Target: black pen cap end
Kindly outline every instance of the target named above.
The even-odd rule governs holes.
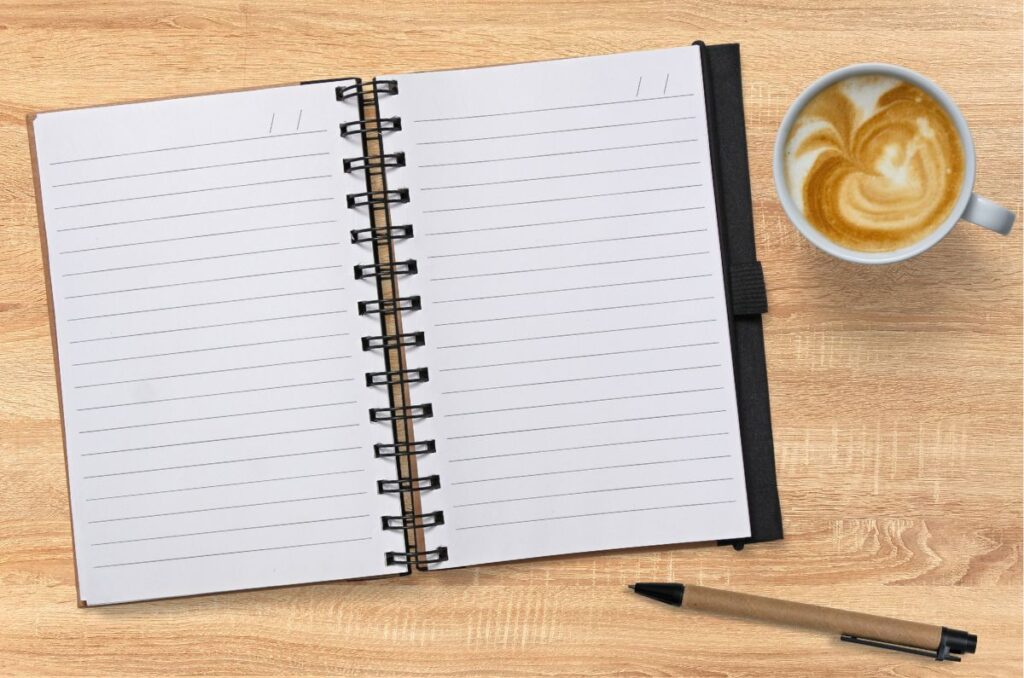
[[[670,605],[681,606],[683,602],[684,590],[683,584],[671,583],[636,583],[631,587],[634,592],[638,594]]]
[[[953,629],[942,627],[939,653],[950,653],[960,655],[966,653],[975,653],[977,646],[977,636],[961,630]]]

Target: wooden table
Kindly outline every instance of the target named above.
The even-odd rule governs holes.
[[[515,6],[475,2],[195,2],[38,0],[0,3],[0,656],[0,674],[274,673],[519,675],[830,676],[900,675],[1012,676],[1021,674],[1022,498],[1021,227],[1007,239],[963,224],[930,253],[900,265],[872,268],[848,265],[817,252],[788,224],[775,197],[769,164],[774,135],[788,103],[816,76],[848,63],[877,60],[906,65],[934,79],[959,102],[974,131],[979,154],[978,191],[1022,213],[1021,7],[1015,0],[962,3],[930,0],[585,3],[538,1]],[[340,76],[448,68],[675,46],[695,40],[742,42],[747,117],[759,252],[767,275],[771,309],[765,327],[786,541],[745,549],[679,547],[560,558],[377,581],[329,584],[95,609],[76,609],[65,477],[25,116],[34,111]],[[835,638],[670,610],[629,597],[625,582],[674,579],[935,622],[979,633],[979,653],[960,666],[842,644]]]

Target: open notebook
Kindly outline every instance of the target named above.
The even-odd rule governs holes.
[[[742,542],[781,538],[760,328],[764,289],[753,251],[737,48],[696,47],[466,70],[355,79],[39,114],[32,124],[54,324],[80,601],[90,605],[239,589],[386,575],[584,551],[711,540]]]

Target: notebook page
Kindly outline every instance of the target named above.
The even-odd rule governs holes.
[[[326,83],[41,114],[34,127],[54,309],[80,598],[89,605],[400,572],[406,568],[385,566],[384,551],[405,549],[401,535],[380,530],[380,515],[395,512],[394,498],[377,495],[375,480],[394,477],[394,467],[372,457],[372,442],[390,438],[390,431],[368,421],[367,407],[387,405],[383,395],[365,388],[363,372],[382,368],[381,358],[360,351],[360,335],[378,333],[375,321],[356,315],[357,289],[351,267],[367,255],[349,242],[349,229],[363,226],[366,218],[346,208],[344,193],[364,190],[362,177],[342,173],[342,157],[362,155],[359,138],[341,139],[338,122],[357,118],[354,105],[336,101],[332,84]]]
[[[419,461],[420,475],[440,474],[442,489],[422,495],[425,510],[445,510],[445,525],[427,530],[429,546],[448,546],[450,559],[444,567],[593,550],[750,536],[698,48],[688,48],[460,71],[397,76],[399,95],[380,99],[384,115],[401,115],[403,129],[386,140],[387,151],[405,151],[409,166],[389,173],[390,187],[409,186],[411,202],[393,208],[393,222],[414,224],[416,238],[399,246],[400,256],[418,259],[419,274],[401,282],[402,295],[421,294],[424,310],[405,316],[404,328],[426,331],[426,346],[409,351],[409,366],[429,366],[430,382],[412,386],[413,401],[433,403],[434,418],[416,422],[417,439],[437,439],[437,452]]]

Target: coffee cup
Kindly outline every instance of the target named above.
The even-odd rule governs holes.
[[[788,218],[807,239],[824,252],[851,262],[869,264],[893,263],[911,258],[933,247],[962,219],[1005,235],[1011,231],[1015,213],[974,193],[976,165],[974,145],[965,119],[948,95],[924,76],[903,67],[871,63],[849,66],[825,75],[805,90],[787,111],[776,138],[773,170],[777,193]]]

